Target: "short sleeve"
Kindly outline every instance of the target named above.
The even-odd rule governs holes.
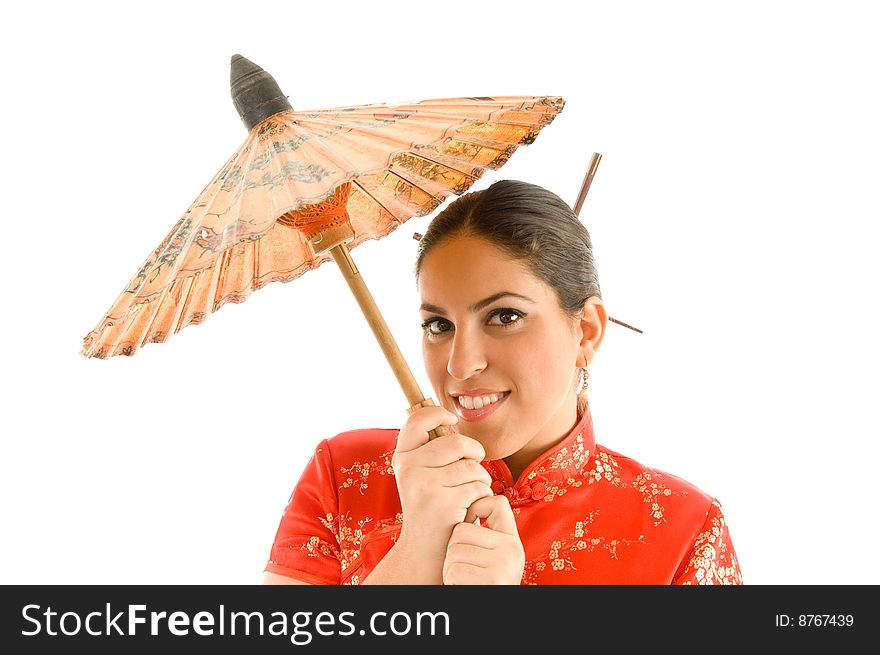
[[[702,529],[696,534],[692,547],[683,560],[672,584],[681,585],[699,584],[704,585],[743,585],[740,568],[721,506],[717,500],[713,499],[710,505]]]
[[[341,566],[338,532],[338,499],[329,448],[325,439],[317,447],[305,468],[287,503],[276,534],[265,571],[295,578],[304,582],[315,584],[340,584]]]

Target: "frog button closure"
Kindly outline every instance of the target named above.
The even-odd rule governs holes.
[[[544,482],[538,482],[531,486],[531,495],[535,500],[539,500],[543,498],[546,494],[546,488]]]

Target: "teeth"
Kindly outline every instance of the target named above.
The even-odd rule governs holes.
[[[459,396],[458,399],[459,403],[466,409],[480,409],[491,404],[496,402],[507,394],[505,393],[498,393],[496,394],[477,396]]]

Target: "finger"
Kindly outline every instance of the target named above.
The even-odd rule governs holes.
[[[429,441],[428,432],[441,425],[451,426],[458,422],[458,417],[453,413],[439,406],[425,406],[417,409],[410,414],[399,432],[396,451],[401,452],[408,452],[421,446]]]
[[[486,583],[486,568],[475,566],[471,564],[462,562],[444,564],[443,581],[445,585],[481,585]]]
[[[467,510],[473,503],[482,498],[491,497],[493,493],[490,487],[483,482],[479,481],[472,481],[453,488],[458,494],[457,506],[462,510],[464,516],[467,514]]]
[[[449,543],[447,547],[445,562],[446,565],[452,565],[460,563],[467,564],[481,568],[488,569],[497,563],[498,559],[498,554],[489,549],[468,543]],[[483,529],[484,533],[490,531]]]
[[[446,466],[461,459],[471,459],[478,463],[485,459],[485,451],[482,445],[476,440],[463,434],[455,434],[435,438],[419,447],[419,462],[421,466],[439,467]]]
[[[445,486],[450,487],[457,486],[475,481],[483,483],[491,495],[491,486],[492,480],[491,476],[483,466],[473,459],[466,458],[464,459],[459,459],[444,466],[439,469],[441,483]]]
[[[512,509],[506,496],[502,495],[494,495],[490,497],[482,497],[476,500],[469,507],[465,517],[465,523],[472,523],[475,518],[486,519],[486,527],[512,535],[519,535]]]
[[[472,523],[466,521],[456,524],[454,527],[448,543],[448,547],[455,545],[467,545],[489,550],[496,548],[499,534],[494,530],[489,529],[478,524]]]

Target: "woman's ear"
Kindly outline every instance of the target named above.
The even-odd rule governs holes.
[[[578,325],[581,332],[580,349],[576,366],[585,367],[591,363],[603,339],[607,325],[607,313],[601,298],[594,296],[588,299],[578,317]]]

